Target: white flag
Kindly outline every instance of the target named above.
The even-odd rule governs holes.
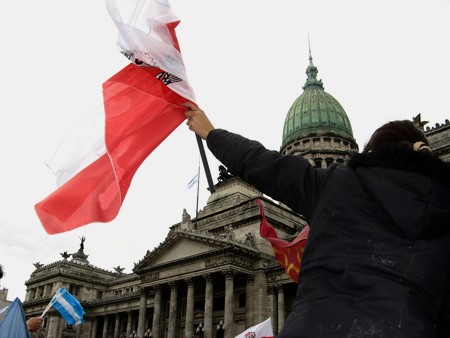
[[[236,338],[274,338],[271,320],[270,316],[268,319],[261,323],[249,328],[242,333],[235,337]]]

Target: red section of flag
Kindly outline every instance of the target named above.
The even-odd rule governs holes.
[[[295,239],[294,241],[290,242],[279,239],[274,228],[268,223],[266,219],[262,202],[258,199],[254,202],[260,205],[261,215],[260,235],[265,239],[271,243],[276,259],[281,266],[285,268],[285,271],[289,278],[298,283],[298,279],[303,251],[306,244],[307,236],[309,232],[309,226],[307,225]]]
[[[159,80],[155,76],[163,71],[161,69],[149,67],[143,68],[130,64],[103,84],[103,91],[106,121],[105,126],[105,141],[107,153],[91,164],[34,207],[46,231],[51,234],[68,231],[93,222],[108,222],[114,219],[117,215],[136,171],[145,159],[185,118],[184,114],[185,108],[180,105],[187,100],[175,93]]]

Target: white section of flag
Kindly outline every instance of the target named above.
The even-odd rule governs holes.
[[[272,326],[271,317],[268,318],[268,319],[261,323],[249,328],[234,338],[274,338]]]
[[[122,52],[133,61],[137,59],[144,62],[148,65],[162,69],[169,73],[183,80],[167,85],[175,92],[191,101],[195,102],[195,97],[192,87],[189,85],[186,72],[181,54],[174,46],[174,42],[166,25],[175,22],[180,21],[171,11],[170,3],[166,0],[136,0],[132,1],[116,0],[106,0],[108,11],[119,31],[119,35],[117,44]]]
[[[198,181],[198,174],[196,174],[190,181],[188,184],[188,189],[191,189]]]
[[[49,169],[54,173],[57,178],[57,184],[59,188],[79,172],[91,164],[106,153],[106,149],[104,137],[105,135],[105,114],[103,104],[102,104],[85,117],[82,121],[69,132],[58,146],[53,156],[45,162]]]

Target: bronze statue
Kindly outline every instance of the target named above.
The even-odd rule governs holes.
[[[72,254],[68,254],[66,250],[65,252],[59,254],[63,257],[64,260],[67,260],[71,255]]]
[[[84,253],[84,246],[85,238],[84,236],[79,239],[81,239],[80,248],[78,252],[83,253]]]
[[[222,165],[220,165],[219,168],[219,174],[218,181],[221,182],[222,182],[235,176],[226,168]]]

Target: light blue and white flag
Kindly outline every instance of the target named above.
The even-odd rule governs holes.
[[[10,304],[8,308],[8,312],[3,320],[0,324],[0,338],[30,338],[30,333],[29,333],[21,302],[19,298],[16,298],[14,302]]]
[[[195,178],[192,178],[188,184],[188,189],[191,189],[198,181],[198,174],[197,174],[193,177]]]
[[[84,311],[81,305],[77,299],[72,295],[71,295],[64,287],[58,290],[50,302],[42,315],[43,316],[52,306],[59,311],[62,317],[66,320],[69,325],[75,325],[80,324],[85,322],[83,318]]]

